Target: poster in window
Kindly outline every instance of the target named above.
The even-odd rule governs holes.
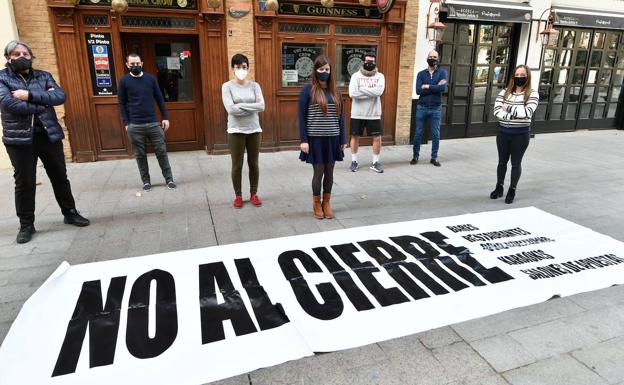
[[[359,45],[357,46],[342,46],[340,67],[341,73],[341,80],[344,79],[344,83],[348,84],[352,75],[356,72],[359,71],[363,63],[364,55],[369,52],[377,53],[377,47],[373,45]]]
[[[325,52],[325,44],[312,44],[300,43],[298,44],[284,44],[282,47],[282,71],[297,71],[297,81],[292,81],[294,77],[283,78],[283,86],[295,86],[304,84],[310,80],[314,70],[314,59]]]
[[[117,90],[115,78],[115,69],[112,54],[111,37],[110,33],[85,33],[90,70],[90,74],[94,96],[113,96],[117,94]]]

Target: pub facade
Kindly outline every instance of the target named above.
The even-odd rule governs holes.
[[[313,59],[320,54],[327,54],[333,63],[338,87],[343,96],[347,114],[350,110],[348,87],[350,75],[360,67],[362,52],[377,51],[379,68],[386,76],[386,90],[382,99],[384,143],[395,143],[397,137],[400,65],[407,1],[397,0],[389,12],[381,13],[375,5],[365,6],[354,0],[338,3],[328,8],[315,1],[281,1],[276,11],[269,11],[265,1],[216,3],[205,0],[129,0],[127,12],[117,13],[111,7],[111,0],[79,0],[75,5],[63,0],[47,0],[61,84],[67,91],[64,119],[71,145],[72,158],[79,162],[125,158],[131,155],[131,149],[118,111],[116,83],[126,73],[125,56],[134,51],[142,56],[145,70],[156,77],[169,110],[171,129],[166,133],[169,151],[202,150],[215,154],[227,152],[226,113],[221,100],[221,85],[230,78],[229,67],[231,56],[238,51],[249,56],[253,78],[261,85],[267,109],[260,115],[263,129],[262,151],[273,151],[299,148],[297,101],[300,90],[313,74]],[[407,117],[404,131],[409,131],[409,117]],[[411,85],[411,68],[408,79]]]

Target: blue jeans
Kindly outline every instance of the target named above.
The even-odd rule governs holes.
[[[437,160],[439,146],[440,134],[441,110],[441,106],[433,107],[418,106],[416,113],[416,130],[413,142],[413,159],[419,159],[420,146],[425,123],[427,119],[431,119],[432,142],[431,159],[433,160]]]

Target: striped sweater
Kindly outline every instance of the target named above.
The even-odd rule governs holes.
[[[323,137],[340,136],[340,144],[346,144],[345,122],[344,107],[340,116],[337,115],[336,106],[330,94],[326,93],[328,101],[327,116],[323,111],[320,105],[311,102],[311,84],[306,84],[302,90],[299,97],[299,130],[302,143],[308,143],[308,137]]]
[[[525,105],[524,97],[524,93],[511,93],[506,99],[504,98],[505,90],[503,89],[499,94],[496,99],[494,107],[494,114],[499,120],[499,131],[509,134],[519,134],[529,132],[533,115],[538,106],[539,98],[538,92],[533,89],[528,100]],[[501,108],[503,104],[510,105],[506,111]]]

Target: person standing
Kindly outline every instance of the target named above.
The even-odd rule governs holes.
[[[14,170],[16,212],[20,222],[20,228],[16,239],[17,243],[28,243],[36,231],[34,225],[35,215],[36,175],[38,159],[41,159],[52,186],[56,200],[64,217],[64,223],[79,226],[87,226],[91,223],[76,210],[75,203],[67,173],[62,141],[64,137],[63,130],[59,123],[53,106],[62,105],[65,101],[65,95],[50,73],[32,68],[34,56],[32,50],[26,42],[14,40],[8,43],[3,53],[7,61],[6,68],[0,71],[0,111],[3,129],[3,141]]]
[[[448,75],[445,69],[438,67],[439,59],[439,55],[437,51],[433,50],[428,53],[427,61],[428,67],[417,74],[416,88],[416,92],[419,96],[416,114],[416,131],[413,141],[413,157],[409,164],[414,165],[418,163],[422,135],[426,120],[430,120],[431,124],[432,140],[431,158],[430,163],[438,167],[442,165],[438,160],[438,156],[440,133],[442,94],[447,90]]]
[[[384,169],[380,161],[380,155],[383,131],[381,125],[381,115],[382,111],[380,98],[384,91],[385,87],[385,78],[383,74],[379,72],[376,66],[376,54],[373,52],[369,52],[364,55],[364,61],[360,70],[352,75],[349,86],[349,95],[352,99],[350,130],[351,136],[350,143],[352,158],[350,169],[353,172],[357,171],[359,167],[357,156],[359,145],[359,140],[366,128],[368,135],[373,136],[373,158],[371,168],[374,172],[383,173]]]
[[[315,59],[312,80],[304,86],[299,97],[299,126],[301,142],[300,147],[300,160],[312,164],[313,168],[312,190],[313,194],[313,214],[316,219],[333,218],[334,214],[330,204],[331,192],[333,184],[333,174],[335,162],[343,160],[346,141],[344,108],[341,96],[336,89],[329,60],[326,56],[320,55]],[[321,202],[321,186],[323,193]]]
[[[257,207],[261,206],[262,202],[257,194],[259,181],[259,156],[262,131],[259,121],[259,112],[264,111],[265,105],[261,89],[258,83],[248,80],[249,62],[247,57],[241,54],[235,54],[231,60],[231,68],[235,79],[222,84],[222,98],[224,106],[228,114],[228,122],[227,126],[228,140],[232,163],[231,176],[235,194],[235,199],[232,207],[239,209],[243,207],[242,190],[242,172],[245,150],[247,151],[247,161],[249,169],[250,197],[251,204]]]
[[[514,70],[514,75],[510,79],[506,88],[501,91],[496,99],[494,107],[494,116],[499,119],[498,133],[496,140],[498,153],[497,182],[495,189],[490,194],[491,199],[502,197],[504,190],[504,184],[507,168],[507,164],[511,158],[512,165],[510,186],[505,199],[505,203],[512,204],[515,198],[516,188],[522,172],[521,164],[523,156],[529,144],[532,117],[538,106],[539,100],[539,93],[531,88],[531,73],[529,67],[525,65],[519,65]]]
[[[143,71],[143,62],[138,54],[132,53],[127,56],[126,65],[131,72],[120,79],[118,90],[118,99],[121,116],[131,142],[143,185],[143,191],[148,192],[152,190],[145,144],[146,138],[150,141],[156,154],[167,187],[172,191],[176,188],[168,158],[165,141],[165,133],[171,125],[168,119],[168,113],[165,102],[155,77]],[[163,120],[159,123],[154,106],[158,104]]]

